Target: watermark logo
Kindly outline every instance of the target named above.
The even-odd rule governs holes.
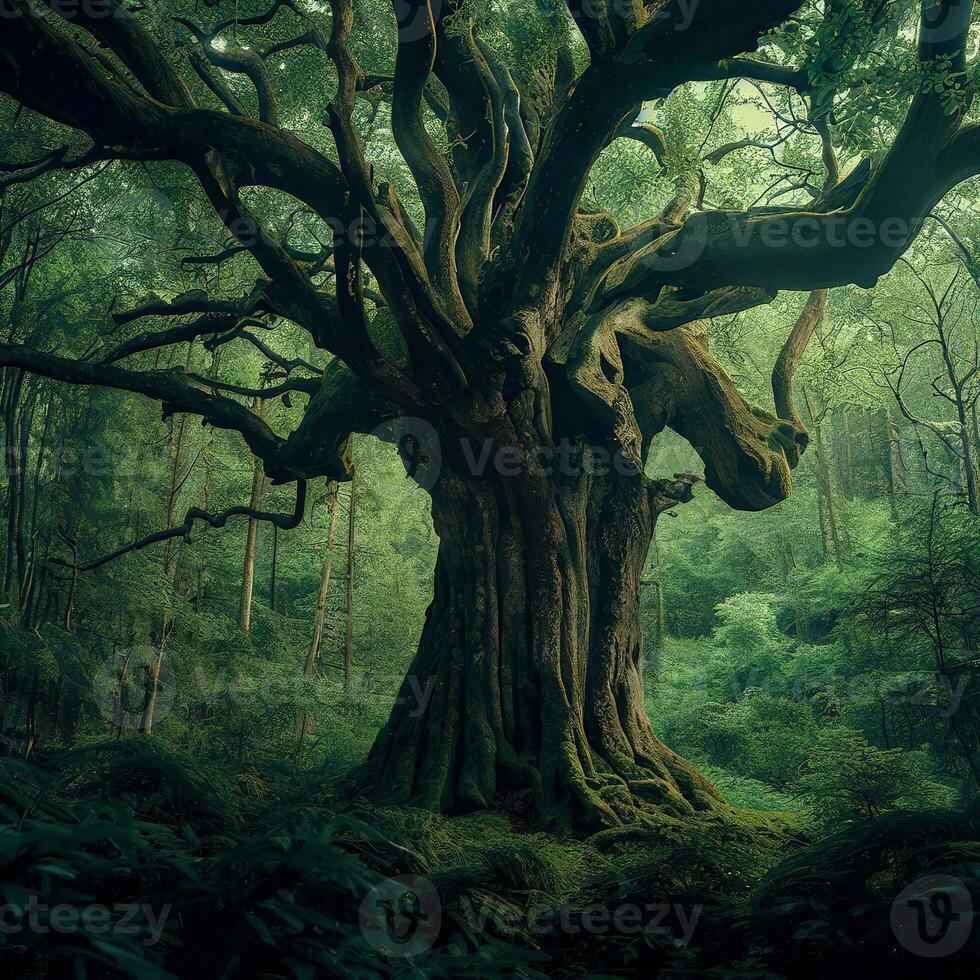
[[[399,44],[403,44],[424,39],[431,34],[440,17],[441,11],[441,0],[394,0],[393,5],[397,24]]]
[[[182,233],[179,226],[181,211],[173,194],[165,189],[152,183],[145,173],[133,172],[124,174],[117,187],[105,186],[105,207],[99,222],[105,234],[120,241],[140,243],[139,261],[141,269],[145,271],[162,266]]]
[[[408,474],[422,489],[431,489],[437,482],[444,458],[454,458],[457,466],[468,476],[480,479],[493,475],[504,478],[513,478],[529,472],[541,476],[559,475],[574,478],[586,475],[636,477],[641,471],[631,455],[618,446],[611,449],[601,445],[590,445],[565,437],[551,443],[524,448],[499,444],[491,438],[478,439],[464,436],[449,441],[444,450],[438,434],[429,422],[417,417],[407,416],[387,421],[369,433],[383,441],[395,445]]]
[[[424,878],[411,875],[401,875],[384,880],[369,891],[362,901],[359,910],[359,922],[362,933],[370,945],[384,955],[390,957],[413,957],[429,951],[437,940],[442,923],[442,905],[435,887]]]
[[[580,0],[576,3],[569,4],[569,13],[574,20],[584,22],[593,20],[603,21],[613,15],[618,19],[629,19],[635,16],[635,7],[634,0]],[[692,24],[701,0],[675,0],[651,11],[647,24],[658,22],[676,32],[682,32],[688,30]]]
[[[111,907],[100,903],[91,903],[81,906],[69,903],[48,904],[39,900],[38,895],[30,895],[25,904],[7,903],[0,905],[0,936],[22,936],[26,933],[35,936],[46,936],[52,933],[67,936],[83,932],[95,936],[109,934],[142,937],[143,946],[153,946],[160,941],[171,912],[171,904],[163,904],[159,909],[148,903],[115,903]]]
[[[920,42],[925,45],[939,46],[955,41],[966,33],[969,27],[973,4],[971,0],[937,0],[930,6],[923,5],[920,23]]]
[[[418,417],[406,416],[387,421],[370,433],[380,440],[395,446],[409,477],[421,487],[428,490],[434,486],[438,478],[442,463],[442,453],[440,439],[434,427],[427,421]]]
[[[154,721],[158,722],[167,717],[175,706],[176,696],[176,674],[170,659],[151,645],[137,645],[111,653],[103,663],[94,680],[93,688],[98,711],[108,723],[122,731],[137,730],[141,725],[155,685]]]
[[[962,949],[971,934],[973,922],[973,906],[970,891],[961,879],[950,875],[936,874],[919,878],[904,889],[895,899],[892,905],[890,917],[892,929],[896,938],[905,949],[920,957],[937,958],[951,955]]]
[[[638,264],[647,274],[664,274],[688,269],[701,259],[713,238],[724,241],[726,249],[754,249],[772,252],[791,250],[816,253],[823,250],[850,250],[866,253],[871,250],[900,251],[914,237],[915,229],[904,217],[892,216],[877,220],[870,217],[841,212],[807,214],[791,212],[769,214],[731,211],[697,213],[688,218],[680,228],[642,258]]]

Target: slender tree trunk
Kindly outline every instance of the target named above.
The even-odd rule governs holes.
[[[844,551],[841,532],[836,512],[831,472],[826,453],[826,449],[822,434],[822,425],[817,421],[813,427],[816,464],[818,472],[818,490],[822,503],[824,523],[826,533],[836,565],[839,569],[843,569],[843,557]]]
[[[168,614],[166,624],[168,628],[166,633],[160,639],[156,656],[149,668],[149,676],[147,682],[148,692],[140,728],[143,734],[152,735],[155,721],[155,714],[159,696],[160,681],[165,655],[166,642],[169,637],[169,629],[171,621]]]
[[[353,466],[351,466],[352,477],[350,485],[346,563],[346,604],[344,662],[344,690],[350,693],[352,682],[353,646],[354,602],[355,557],[355,512],[356,496]]]
[[[63,627],[66,633],[73,633],[73,622],[75,598],[77,588],[78,572],[77,566],[78,562],[78,542],[69,533],[63,536],[65,541],[68,546],[72,564],[69,574],[69,582],[63,619]]]
[[[0,734],[4,733],[6,729],[6,719],[11,690],[11,684],[13,677],[14,669],[11,665],[9,655],[5,652],[2,670],[0,673],[3,679],[3,695],[2,704],[0,704]]]
[[[258,528],[258,520],[249,518],[243,567],[241,599],[240,606],[240,629],[247,634],[250,629]],[[264,493],[265,476],[261,461],[256,458],[254,466],[250,508],[258,510],[261,506]],[[252,409],[260,419],[263,415],[264,404],[262,399],[256,399]]]
[[[173,627],[173,595],[178,564],[179,545],[174,546],[174,539],[168,539],[165,545],[162,571],[166,592],[156,656],[148,666],[147,691],[140,729],[143,734],[152,735],[159,692],[161,672],[166,654],[166,645]],[[176,432],[171,435],[171,470],[165,517],[166,526],[170,526],[174,522],[180,490],[183,484],[182,476],[183,456],[187,424],[187,417],[182,415],[176,423]],[[188,354],[188,368],[190,365],[190,354]]]
[[[22,624],[25,629],[36,628],[42,619],[43,611],[42,607],[48,575],[48,562],[50,555],[50,537],[46,540],[39,562],[36,555],[33,556],[27,576],[22,603]]]
[[[883,461],[884,479],[884,487],[888,500],[892,521],[897,525],[898,518],[897,505],[897,496],[899,477],[898,456],[900,452],[900,448],[896,426],[887,409],[880,409],[880,417],[885,445],[885,453]]]
[[[277,525],[273,525],[272,530],[272,548],[270,569],[269,590],[269,607],[272,612],[276,612],[276,603],[278,550],[279,544],[278,540],[279,534],[279,529]]]
[[[807,390],[803,388],[804,398],[810,420],[809,424],[814,450],[820,520],[824,558],[832,553],[838,568],[843,569],[843,556],[844,550],[841,530],[835,509],[833,479],[824,438],[822,423],[823,415],[819,399],[815,409]]]
[[[419,648],[387,725],[379,735],[360,777],[361,786],[378,801],[448,811],[474,810],[505,800],[558,824],[593,828],[630,822],[648,805],[679,816],[720,806],[720,798],[707,781],[655,737],[645,711],[641,675],[640,578],[652,536],[656,510],[652,486],[643,476],[490,478],[474,478],[444,464],[433,495],[433,520],[439,539],[434,598],[428,609]]]
[[[331,482],[328,492],[328,532],[315,609],[313,634],[304,669],[304,676],[313,676],[316,671],[316,665],[320,650],[327,612],[327,602],[331,577],[332,555],[336,524],[338,495],[338,484]]]
[[[7,533],[5,559],[0,587],[3,594],[9,595],[13,586],[15,572],[17,531],[20,507],[19,492],[19,466],[18,411],[25,375],[23,371],[11,372],[4,389],[5,442],[4,446],[5,466],[7,481]],[[9,379],[11,373],[13,378]]]
[[[204,607],[208,578],[208,552],[209,544],[208,525],[205,524],[198,536],[198,546],[200,553],[197,570],[194,606],[196,612],[201,613]],[[202,461],[204,469],[204,482],[202,496],[202,506],[205,511],[211,511],[211,493],[213,477],[213,470],[211,456],[213,445],[211,433],[206,434],[204,445],[202,449]]]
[[[662,654],[666,639],[666,626],[665,603],[663,584],[659,577],[641,579],[641,587],[653,597],[648,606],[649,611],[648,618],[652,625],[649,649],[644,651],[644,656],[641,662],[641,674],[643,681],[659,679]],[[659,562],[655,562],[653,568],[649,570],[652,576],[659,576]]]
[[[978,494],[975,453],[970,428],[970,419],[960,391],[957,397],[956,407],[959,425],[960,439],[968,507],[972,515],[980,517],[980,498]]]
[[[126,705],[128,698],[128,688],[130,681],[129,668],[132,657],[132,649],[126,653],[121,667],[117,685],[117,710],[114,728],[116,740],[121,738],[126,727],[127,714]]]
[[[312,638],[304,667],[304,677],[313,677],[317,671],[317,665],[326,619],[332,564],[332,550],[336,526],[338,486],[336,482],[330,482],[328,490],[328,532],[321,571],[319,588],[314,613],[314,620]],[[299,713],[296,726],[297,748],[301,748],[310,724],[310,714],[304,710]]]
[[[29,698],[26,727],[26,735],[24,753],[24,759],[29,758],[35,746],[37,737],[37,720],[36,711],[39,681],[39,670],[35,667],[32,671],[32,677]]]
[[[27,487],[30,436],[33,425],[38,390],[36,383],[31,383],[19,424],[19,437],[17,479],[18,486],[17,490],[16,549],[17,584],[20,603],[22,609],[26,598],[28,566],[27,519],[28,512]]]
[[[41,477],[52,421],[52,404],[53,398],[49,396],[46,405],[40,440],[38,445],[31,486],[30,541],[30,564],[32,568],[36,561],[36,548],[38,537],[38,512],[41,494]]]
[[[846,498],[853,499],[855,492],[855,480],[852,430],[849,406],[843,405],[835,415],[839,420],[838,439],[841,450],[838,465],[841,490]]]

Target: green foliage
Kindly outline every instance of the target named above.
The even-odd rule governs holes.
[[[832,825],[857,819],[869,820],[894,809],[928,809],[952,805],[956,794],[937,781],[932,760],[925,751],[883,750],[869,744],[861,732],[835,727],[820,731],[810,750],[799,785],[808,810],[821,822]]]
[[[56,775],[16,760],[0,759],[0,893],[6,906],[26,912],[9,920],[0,941],[6,967],[26,975],[37,970],[50,977],[123,975],[150,978],[220,975],[225,977],[330,975],[370,978],[402,975],[416,967],[396,956],[387,961],[358,920],[358,912],[376,888],[402,869],[409,851],[357,819],[324,811],[291,818],[286,800],[260,810],[246,834],[232,816],[242,805],[235,790],[201,781],[205,775],[147,740],[131,743],[89,747],[62,755]],[[489,936],[477,935],[452,919],[432,941],[439,944],[424,958],[427,977],[540,976],[535,967],[546,958]],[[99,929],[59,928],[56,908],[109,910]],[[77,774],[99,773],[99,794]]]

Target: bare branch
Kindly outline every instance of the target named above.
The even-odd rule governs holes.
[[[425,210],[429,233],[424,250],[426,264],[438,294],[444,298],[457,330],[465,332],[472,324],[460,293],[456,267],[455,244],[461,207],[460,196],[449,168],[425,128],[422,107],[425,91],[436,57],[436,27],[429,0],[425,0],[424,7],[412,7],[412,30],[399,37],[392,104],[392,130],[395,141],[416,182]],[[419,19],[423,16],[428,17],[424,29],[420,29]]]
[[[102,556],[80,563],[71,562],[55,558],[48,560],[53,564],[71,568],[77,571],[86,572],[105,565],[121,557],[165,540],[179,537],[189,544],[195,523],[205,523],[216,529],[224,527],[231,518],[238,517],[247,517],[251,520],[270,523],[281,530],[290,530],[299,526],[304,516],[307,491],[307,481],[301,479],[296,482],[296,503],[292,515],[261,511],[247,506],[236,506],[214,515],[196,506],[187,511],[184,521],[179,525],[147,535]]]
[[[177,317],[192,314],[221,314],[241,317],[254,313],[258,308],[269,283],[265,281],[259,281],[247,296],[233,299],[212,299],[206,291],[198,289],[187,291],[171,301],[166,301],[155,296],[132,310],[112,314],[113,321],[119,326],[147,317]]]
[[[204,391],[190,384],[181,370],[137,372],[115,366],[84,362],[45,353],[22,345],[3,343],[0,347],[0,365],[18,367],[30,372],[71,384],[91,385],[139,393],[163,403],[165,413],[179,412],[199,415],[216,427],[239,432],[253,453],[268,466],[275,460],[282,446],[282,440],[260,419],[240,403],[228,398]]]
[[[186,324],[161,331],[146,331],[118,345],[103,356],[101,360],[101,364],[111,364],[140,352],[158,349],[180,343],[192,341],[201,336],[221,333],[234,329],[239,320],[238,314],[204,316]]]
[[[776,412],[779,417],[792,421],[805,435],[806,429],[795,407],[793,396],[793,376],[814,333],[823,321],[829,294],[827,289],[819,289],[811,292],[804,307],[778,357],[773,370],[771,380]]]

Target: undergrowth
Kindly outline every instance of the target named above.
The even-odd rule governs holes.
[[[853,964],[909,976],[924,963],[897,943],[888,922],[892,900],[910,879],[936,873],[954,875],[975,892],[980,883],[980,849],[976,822],[968,816],[896,813],[846,827],[826,839],[808,841],[794,818],[782,813],[735,810],[682,821],[666,818],[576,841],[515,827],[501,812],[447,818],[405,808],[376,809],[335,799],[330,778],[281,765],[264,771],[240,770],[179,755],[146,738],[89,745],[30,763],[8,755],[0,760],[0,885],[5,911],[0,941],[6,975],[37,977],[338,977],[830,976]],[[99,929],[57,929],[57,910],[59,906],[108,909]],[[975,936],[963,951],[942,961],[946,975],[954,975],[978,953]],[[377,931],[385,916],[393,931],[383,943]]]

